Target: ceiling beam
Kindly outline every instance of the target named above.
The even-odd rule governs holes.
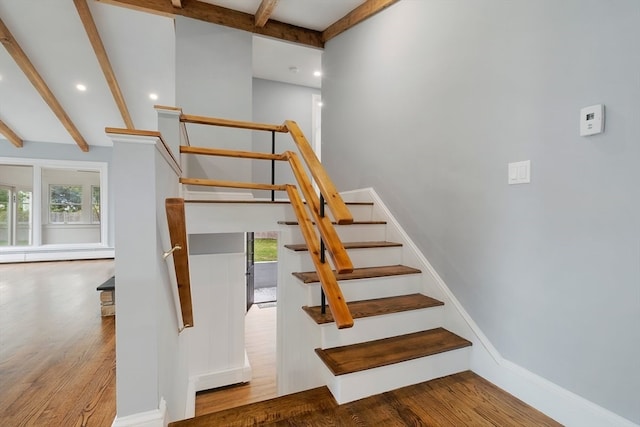
[[[262,27],[256,26],[254,15],[195,0],[181,0],[182,8],[176,8],[165,0],[97,0],[107,3],[172,17],[178,15],[207,22],[230,27],[291,42],[297,43],[319,48],[324,47],[321,32],[283,23],[278,21],[269,21]]]
[[[255,15],[255,25],[258,27],[263,27],[269,19],[273,12],[279,0],[262,0],[262,1]]]
[[[125,123],[126,128],[131,129],[135,128],[130,114],[116,77],[99,33],[86,0],[74,0],[74,3],[87,34],[111,92],[115,102]]]
[[[181,0],[171,0],[173,7],[180,8],[182,8]]]
[[[74,140],[81,150],[85,152],[89,151],[89,146],[60,104],[26,54],[21,48],[9,30],[0,18],[0,41],[29,80]]]
[[[342,18],[331,25],[322,32],[322,41],[326,42],[343,32],[390,6],[399,1],[400,0],[366,0],[364,3],[357,7]]]
[[[23,147],[23,142],[21,138],[10,128],[1,120],[0,121],[0,134],[4,135],[13,145],[19,148]]]

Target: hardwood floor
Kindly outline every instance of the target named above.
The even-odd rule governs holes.
[[[115,416],[115,326],[114,317],[101,318],[100,313],[99,295],[95,288],[114,274],[114,264],[112,260],[89,261],[0,264],[0,426],[110,426]]]
[[[99,297],[95,288],[113,274],[113,260],[18,264],[0,264],[0,426],[110,426],[115,416],[115,326],[113,317],[100,317]],[[275,336],[276,308],[261,309],[254,305],[247,316],[247,351],[253,367],[252,383],[199,394],[196,400],[196,415],[208,414],[205,419],[179,421],[175,426],[221,426],[265,424],[273,425],[340,426],[405,426],[555,426],[559,424],[473,373],[468,372],[397,390],[338,406],[325,388],[285,397],[286,406],[278,408],[276,401],[264,401],[276,396],[275,371]],[[261,402],[258,406],[233,409],[252,402]]]
[[[216,426],[237,427],[261,425],[296,426],[447,426],[455,427],[466,426],[495,426],[504,427],[528,426],[551,427],[559,424],[470,371],[399,389],[341,405],[337,404],[326,387],[319,388],[282,397],[277,399],[240,407],[170,424],[170,427],[212,427]]]

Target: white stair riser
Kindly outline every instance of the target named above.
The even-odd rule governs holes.
[[[321,345],[323,349],[347,345],[417,332],[436,328],[441,326],[444,318],[444,306],[433,307],[359,319],[355,319],[353,328],[341,329],[336,328],[335,323],[320,325],[321,331]]]
[[[350,211],[354,220],[359,221],[368,221],[372,219],[373,209],[373,205],[347,205],[347,207]],[[289,210],[286,216],[280,219],[288,221],[298,221],[293,210]],[[327,206],[325,211],[326,215],[333,219],[330,209]],[[310,213],[307,214],[310,215]]]
[[[409,275],[392,276],[367,279],[344,280],[339,282],[340,287],[347,302],[387,297],[417,293],[421,291],[421,274],[411,274]],[[308,305],[315,306],[320,304],[320,285],[316,283],[303,285],[308,287]]]
[[[346,250],[355,268],[373,267],[383,265],[397,265],[402,264],[402,247],[383,247],[379,248],[353,249]],[[315,271],[314,265],[308,252],[306,251],[294,252],[301,257],[302,271]],[[329,258],[328,253],[326,258]]]
[[[382,241],[386,240],[386,224],[355,224],[349,225],[335,226],[341,241],[345,242],[352,241]],[[292,234],[292,243],[305,243],[297,225],[289,227],[295,227],[294,231]]]
[[[423,382],[468,370],[470,366],[470,347],[459,349],[404,362],[344,375],[334,376],[325,366],[324,374],[327,385],[339,405],[398,388]]]

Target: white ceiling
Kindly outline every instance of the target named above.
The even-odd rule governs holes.
[[[0,0],[0,16],[90,146],[111,145],[103,130],[106,126],[125,127],[115,104],[72,0]],[[89,5],[134,123],[136,129],[156,129],[155,104],[174,106],[175,97],[174,25],[173,19],[89,0]],[[76,144],[4,48],[0,48],[0,118],[25,141],[41,141]],[[314,71],[321,69],[321,50],[261,37],[254,36],[253,69],[255,77],[320,88],[321,79],[313,76]],[[280,0],[271,19],[322,31],[365,0]],[[261,0],[205,0],[210,3],[254,14]],[[74,87],[79,83],[87,85],[87,92],[80,92]],[[159,95],[157,100],[148,99],[151,92]],[[0,135],[0,144],[10,144]],[[290,67],[296,67],[298,72],[291,72]]]

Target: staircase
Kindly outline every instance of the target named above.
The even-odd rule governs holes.
[[[306,303],[301,309],[315,325],[318,345],[314,350],[316,357],[322,361],[321,373],[323,381],[339,404],[345,403],[401,387],[468,370],[471,342],[443,328],[444,322],[444,303],[423,293],[422,271],[402,263],[406,251],[401,242],[387,241],[387,221],[376,217],[377,210],[372,202],[361,202],[352,205],[347,202],[355,216],[352,224],[335,226],[354,265],[353,271],[348,273],[335,273],[354,321],[354,326],[349,329],[336,329],[330,310],[323,312],[319,299],[320,292],[317,275],[307,259],[306,245],[299,243],[295,221],[280,221],[281,226],[295,229],[290,234],[295,241],[282,246],[291,253],[284,259],[299,258],[280,266],[283,270],[290,264],[310,269],[303,271],[289,271],[296,283],[291,285],[301,287],[304,291]]]
[[[262,202],[276,206],[273,191],[286,191],[291,207],[277,223],[280,229],[278,296],[278,394],[285,395],[326,385],[339,405],[386,391],[469,370],[471,342],[445,329],[445,304],[429,295],[429,281],[417,266],[419,257],[414,250],[406,247],[408,239],[388,224],[390,217],[386,210],[362,194],[345,203],[342,195],[337,192],[294,121],[280,126],[181,115],[181,122],[213,125],[291,134],[321,192],[320,198],[313,191],[311,183],[296,153],[288,151],[281,154],[248,152],[184,146],[180,147],[180,153],[286,162],[290,164],[298,184],[259,184],[184,177],[179,180],[183,184],[263,190],[272,190],[272,202]],[[221,204],[187,201],[181,208],[188,233],[190,211],[198,211],[201,219],[215,217],[219,223],[236,222],[250,214],[260,215],[254,204],[229,201]],[[186,236],[180,232],[180,238],[171,240],[175,256],[186,257]],[[188,278],[178,284],[180,295],[188,293]],[[183,320],[191,313],[183,307]],[[251,225],[246,225],[245,231],[254,231]]]

